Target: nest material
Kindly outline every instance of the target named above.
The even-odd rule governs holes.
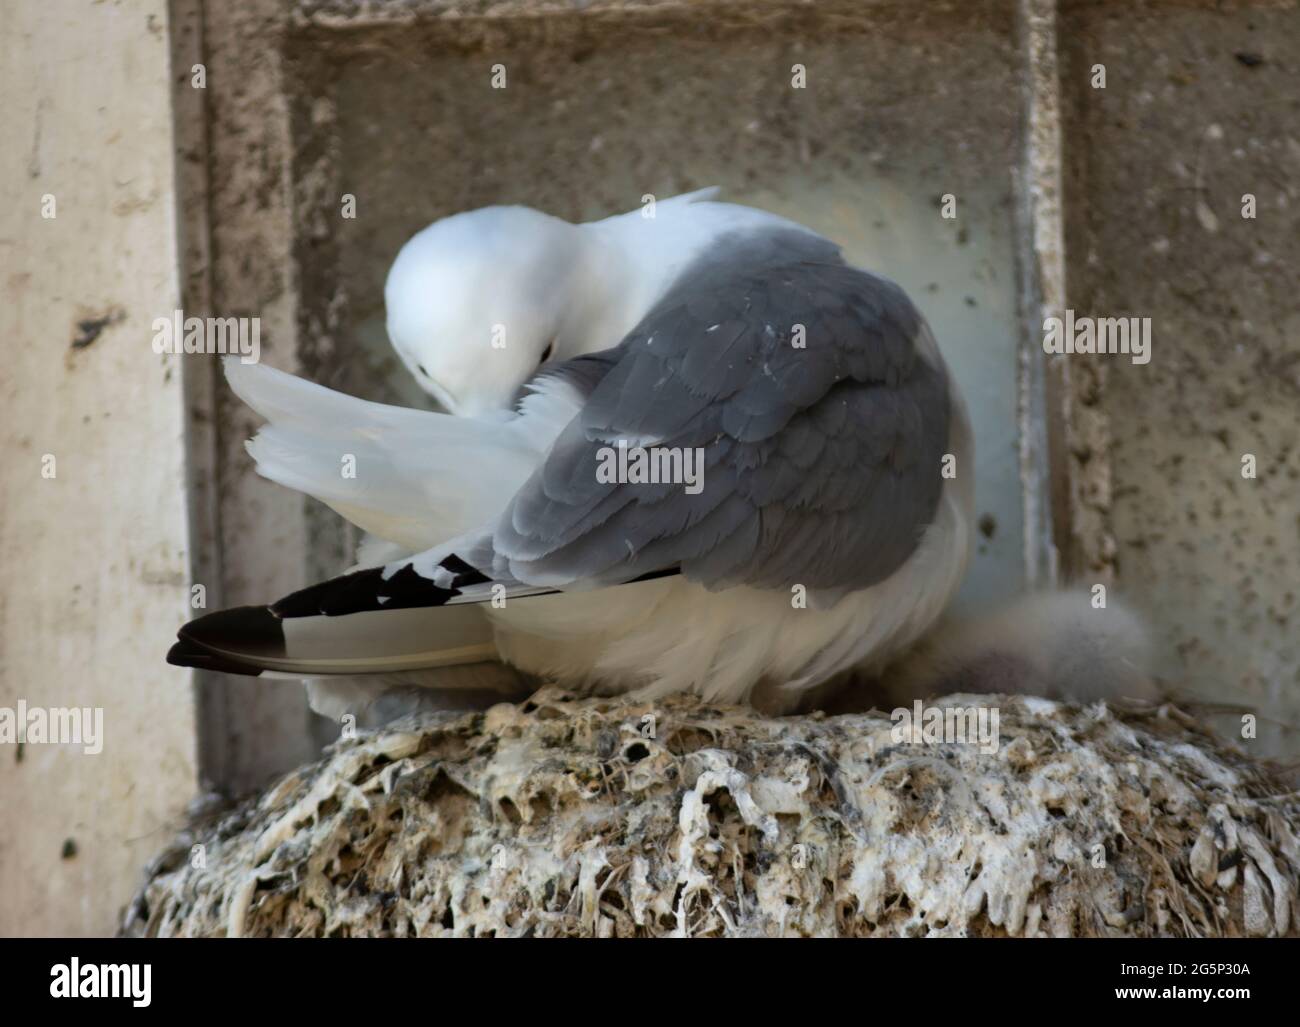
[[[1259,766],[1215,743],[1172,706],[1123,711],[1102,704],[1080,707],[1029,698],[952,696],[937,703],[998,706],[1001,747],[988,755],[972,744],[900,744],[885,713],[769,719],[741,709],[708,707],[684,698],[650,704],[575,697],[545,688],[528,702],[467,715],[428,715],[346,741],[233,810],[190,828],[149,868],[145,885],[125,913],[123,934],[221,936],[1065,935],[1200,936],[1297,934],[1300,796],[1271,779]]]

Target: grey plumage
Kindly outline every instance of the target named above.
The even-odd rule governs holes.
[[[491,540],[496,575],[538,583],[604,585],[679,564],[687,578],[715,589],[741,584],[768,588],[857,589],[881,582],[904,563],[933,517],[942,486],[940,463],[950,434],[947,371],[922,356],[916,340],[929,329],[904,293],[892,282],[846,265],[835,246],[807,233],[781,230],[732,236],[684,271],[643,321],[615,348],[556,369],[588,395],[584,407],[504,513]],[[620,442],[704,451],[704,489],[692,496],[678,484],[603,483],[596,472],[600,449]],[[793,346],[795,325],[803,325],[805,349]]]

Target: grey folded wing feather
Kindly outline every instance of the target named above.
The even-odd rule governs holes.
[[[493,533],[494,574],[557,587],[612,584],[676,565],[689,578],[714,589],[741,584],[783,589],[797,583],[819,590],[862,588],[887,578],[911,555],[937,507],[951,412],[945,369],[920,314],[897,284],[846,265],[835,246],[811,233],[785,230],[734,237],[686,270],[640,324],[615,348],[558,368],[588,397],[579,415],[562,432],[545,461],[513,499]],[[680,483],[638,484],[600,481],[601,450],[622,441],[633,445],[703,450],[703,490],[689,495]]]

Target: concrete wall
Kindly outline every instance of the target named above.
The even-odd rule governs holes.
[[[187,612],[187,542],[181,381],[175,359],[151,352],[151,321],[179,305],[168,21],[165,0],[99,4],[9,0],[0,7],[1,176],[6,201],[0,209],[0,454],[0,707],[97,707],[103,710],[103,749],[97,756],[71,745],[0,744],[0,935],[109,934],[148,857],[172,836],[173,820],[196,790],[194,713],[189,680],[159,659]],[[53,195],[55,218],[42,218],[44,195]],[[53,478],[42,477],[45,455],[54,457]]]
[[[1150,364],[1136,365],[1124,357],[1097,358],[1100,388],[1092,401],[1108,424],[1108,521],[1115,540],[1116,581],[1156,626],[1163,672],[1183,691],[1213,702],[1245,703],[1261,714],[1258,750],[1294,756],[1300,749],[1300,231],[1300,10],[1294,4],[1166,4],[1134,11],[1122,5],[1070,4],[1063,18],[1070,305],[1081,315],[1150,317],[1153,337]],[[1091,85],[1095,64],[1108,72],[1104,90]],[[1242,217],[1245,194],[1255,196],[1255,217]],[[1245,455],[1255,457],[1255,477],[1242,476]],[[1220,726],[1238,728],[1234,714]]]

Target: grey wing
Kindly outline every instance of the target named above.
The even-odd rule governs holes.
[[[673,567],[711,589],[743,584],[772,588],[849,589],[866,587],[891,575],[915,549],[938,504],[950,414],[946,373],[922,318],[898,285],[844,264],[834,246],[810,234],[785,231],[730,239],[725,256],[691,266],[619,347],[585,360],[584,373],[599,368],[582,412],[562,432],[544,463],[513,499],[492,536],[494,573],[538,585],[578,587],[613,584]],[[692,495],[681,482],[641,483],[611,481],[602,473],[620,443],[653,451],[689,450],[702,458],[700,489]]]

